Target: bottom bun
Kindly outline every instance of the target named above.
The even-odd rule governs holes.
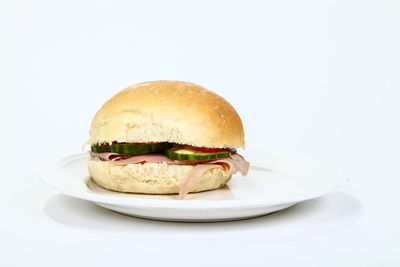
[[[88,164],[89,173],[94,181],[102,187],[113,191],[134,193],[157,194],[172,194],[179,193],[181,187],[187,175],[194,166],[188,165],[170,165],[166,163],[151,163],[137,164],[117,165],[109,161],[103,161],[96,159],[89,159]],[[199,177],[196,180],[190,192],[197,192],[215,189],[223,187],[230,179],[232,175],[220,168],[214,168],[206,171]]]

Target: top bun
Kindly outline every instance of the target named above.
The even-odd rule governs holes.
[[[243,126],[240,117],[233,107],[223,98],[201,86],[188,82],[166,80],[138,83],[126,88],[105,103],[96,114],[91,124],[89,144],[93,144],[117,142],[137,143],[142,142],[167,142],[190,145],[199,147],[222,148],[245,147]]]

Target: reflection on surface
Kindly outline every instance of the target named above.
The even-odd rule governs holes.
[[[351,225],[361,218],[363,214],[361,202],[346,193],[336,192],[320,198],[303,202],[290,208],[261,217],[239,221],[208,223],[187,223],[154,221],[122,215],[100,207],[90,202],[58,194],[48,200],[44,206],[44,210],[47,215],[56,221],[67,226],[91,229],[109,232],[122,232],[126,234],[132,234],[137,237],[142,236],[147,240],[153,238],[160,238],[160,236],[173,234],[182,238],[189,233],[198,232],[197,241],[202,239],[213,240],[217,242],[223,242],[218,240],[225,232],[241,232],[241,242],[252,242],[252,240],[263,240],[267,241],[282,240],[292,240],[311,237],[321,234],[341,230]],[[224,243],[228,237],[233,239],[237,238],[234,233],[224,237]]]

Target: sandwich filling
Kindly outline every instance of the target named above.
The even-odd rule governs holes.
[[[167,142],[157,143],[152,142],[146,143],[115,143],[109,144],[104,144],[92,145],[90,154],[92,158],[97,158],[104,161],[110,161],[114,164],[119,165],[135,164],[154,163],[160,163],[164,162],[168,164],[177,165],[194,165],[185,178],[179,193],[179,199],[184,199],[186,195],[190,192],[197,178],[201,177],[203,173],[210,169],[217,168],[221,168],[230,175],[239,172],[246,177],[249,169],[249,164],[242,156],[238,154],[234,148],[203,148],[184,145],[171,144]]]

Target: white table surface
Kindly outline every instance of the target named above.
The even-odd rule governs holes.
[[[398,1],[290,1],[245,1],[237,3],[150,1],[145,4],[131,1],[1,1],[0,6],[0,62],[1,166],[0,266],[332,266],[400,266],[399,194],[400,180],[400,75],[400,7]],[[228,99],[241,115],[245,128],[248,147],[270,146],[333,161],[348,169],[352,181],[340,192],[336,192],[271,215],[243,221],[216,223],[182,223],[160,222],[129,217],[106,210],[87,202],[64,196],[42,184],[39,179],[39,169],[64,156],[79,152],[81,144],[87,139],[91,118],[100,105],[115,93],[131,83],[157,79],[173,79],[193,81],[203,85]]]

